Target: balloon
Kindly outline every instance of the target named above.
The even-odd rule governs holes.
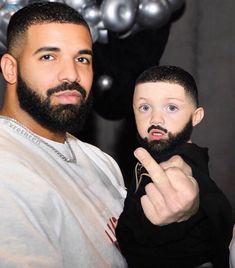
[[[104,26],[104,24],[102,20],[96,25],[96,26],[98,33],[98,37],[97,41],[100,43],[106,44],[107,42],[108,44],[108,31]]]
[[[168,0],[140,0],[139,7],[136,20],[141,26],[148,27],[158,27],[158,28],[165,24],[169,19],[171,15],[171,12],[170,7],[167,1]]]
[[[10,4],[6,4],[1,8],[0,13],[0,32],[1,30],[5,37],[6,35],[7,29],[9,21],[11,17],[16,11],[22,7],[21,5]],[[6,37],[3,39],[6,40]]]
[[[93,40],[93,42],[108,43],[109,30],[115,32],[117,38],[125,38],[138,32],[146,28],[158,28],[165,24],[169,19],[172,13],[181,7],[186,0],[107,0],[99,1],[101,6],[97,6],[96,0],[0,0],[0,41],[4,44],[6,40],[6,31],[10,18],[14,12],[26,5],[35,2],[41,2],[45,1],[66,3],[81,13],[88,24],[90,28]]]
[[[119,32],[126,31],[131,28],[134,23],[137,10],[138,6],[138,0],[103,0],[100,7],[101,11],[101,15],[104,25],[107,29],[115,32]]]
[[[98,23],[100,20],[100,11],[97,5],[96,4],[94,5],[88,6],[83,9],[82,14],[84,18],[89,25],[94,25],[98,24]]]
[[[98,38],[98,42],[103,44],[107,44],[108,42],[108,30],[106,29],[98,29],[98,34],[99,34]]]
[[[138,32],[144,28],[142,27],[137,23],[135,23],[131,29],[124,33],[119,34],[118,37],[121,39],[127,38],[128,36],[136,34]]]
[[[183,5],[185,1],[183,0],[168,0],[168,2],[172,11],[173,12],[174,12],[183,6]]]
[[[49,0],[49,2],[56,2],[65,3],[65,1],[63,0]]]
[[[89,25],[90,30],[92,38],[92,42],[95,43],[98,39],[99,35],[97,27],[92,25]]]
[[[28,4],[28,0],[5,0],[5,4],[8,5],[6,4],[13,5],[18,5],[22,7]]]
[[[12,15],[19,9],[23,7],[23,4],[14,4],[5,2],[1,9],[0,10],[0,18],[6,14],[9,14],[9,20],[11,16]]]
[[[104,90],[108,90],[112,87],[113,81],[111,77],[107,75],[102,75],[98,78],[97,82],[97,86],[98,84],[99,89]]]
[[[94,2],[94,0],[65,0],[65,2],[68,6],[69,5],[80,12],[82,12],[82,11],[85,7],[93,4]]]

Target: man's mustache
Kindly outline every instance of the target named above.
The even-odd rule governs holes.
[[[74,90],[78,91],[82,96],[84,100],[85,99],[87,94],[87,93],[83,87],[78,83],[75,82],[71,83],[66,83],[66,82],[62,84],[57,86],[57,87],[52,88],[48,89],[47,94],[47,95],[49,98],[52,94],[68,90]]]
[[[148,128],[147,132],[148,130],[148,134],[151,130],[156,129],[157,129],[166,133],[168,132],[167,129],[164,128],[158,125],[152,125]]]

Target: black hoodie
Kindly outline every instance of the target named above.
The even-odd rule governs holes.
[[[209,176],[208,163],[209,160],[207,148],[203,148],[191,143],[187,143],[176,147],[169,152],[165,152],[157,156],[152,154],[158,163],[165,161],[175,154],[180,155],[184,160],[192,169],[193,176],[197,181],[199,186],[200,200],[200,206],[198,212],[188,220],[178,223],[174,223],[163,226],[153,225],[145,216],[140,203],[140,198],[145,192],[144,187],[152,180],[147,176],[143,176],[137,191],[135,178],[131,183],[124,206],[124,210],[120,216],[116,230],[116,234],[121,251],[125,257],[129,267],[138,268],[193,268],[199,265],[207,262],[211,262],[214,268],[225,268],[229,267],[229,245],[232,235],[233,222],[232,221],[232,208],[225,196],[215,183]],[[138,173],[141,174],[146,173],[144,167],[139,164]]]

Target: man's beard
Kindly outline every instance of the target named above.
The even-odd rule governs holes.
[[[21,108],[25,111],[36,121],[42,126],[51,131],[57,133],[62,133],[67,132],[78,133],[82,128],[84,124],[86,116],[90,110],[92,103],[92,97],[90,93],[86,101],[85,100],[87,94],[85,90],[79,84],[75,82],[70,84],[68,83],[64,83],[54,88],[48,89],[47,93],[47,97],[45,99],[34,90],[27,85],[20,75],[18,75],[18,82],[17,91],[19,103]],[[81,95],[81,103],[76,105],[72,104],[65,104],[51,105],[50,100],[50,96],[54,93],[64,91],[69,89],[73,90],[77,90]]]
[[[193,127],[192,122],[192,118],[190,118],[190,119],[185,126],[181,131],[175,134],[173,134],[170,132],[168,132],[168,138],[164,140],[158,140],[148,141],[147,138],[142,139],[138,133],[137,135],[137,139],[141,146],[142,146],[150,152],[154,153],[158,153],[169,152],[167,151],[172,150],[178,145],[180,145],[189,141],[192,133]]]

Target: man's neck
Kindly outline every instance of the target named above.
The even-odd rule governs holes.
[[[66,133],[57,133],[50,130],[49,130],[41,125],[30,116],[30,115],[23,111],[24,112],[20,111],[19,113],[13,113],[3,108],[0,112],[0,115],[4,116],[9,117],[16,120],[17,121],[22,124],[37,135],[57,142],[64,143],[66,135]]]

